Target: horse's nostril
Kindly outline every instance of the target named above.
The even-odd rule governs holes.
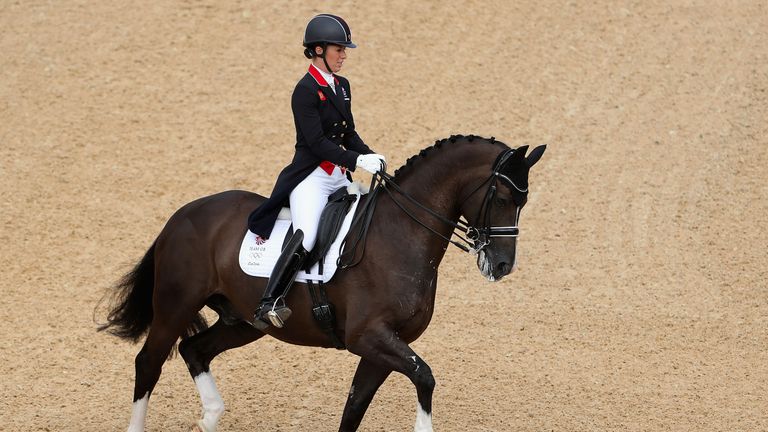
[[[511,270],[511,266],[507,263],[506,262],[502,262],[497,265],[497,268],[500,274],[504,275],[509,274]]]

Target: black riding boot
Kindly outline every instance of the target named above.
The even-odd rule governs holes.
[[[258,321],[267,321],[277,328],[282,328],[285,322],[292,312],[285,304],[282,298],[292,284],[298,272],[302,267],[308,254],[302,245],[303,237],[302,230],[297,230],[283,249],[272,272],[259,306],[254,317],[254,322],[258,324]]]

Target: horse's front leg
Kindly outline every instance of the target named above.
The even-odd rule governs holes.
[[[365,333],[355,341],[348,341],[348,350],[363,357],[357,370],[343,416],[340,431],[355,431],[376,391],[391,371],[397,371],[409,378],[416,388],[418,400],[414,432],[432,432],[432,396],[435,385],[435,381],[430,368],[406,343],[399,339],[395,332],[389,329],[385,329],[371,333]]]
[[[392,369],[385,368],[373,363],[365,358],[361,358],[356,371],[349,393],[346,403],[339,430],[344,432],[349,431],[356,431],[360,424],[364,415],[376,392],[392,371]]]

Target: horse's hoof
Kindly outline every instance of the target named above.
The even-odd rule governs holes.
[[[215,430],[207,430],[201,419],[190,429],[190,432],[215,432]]]

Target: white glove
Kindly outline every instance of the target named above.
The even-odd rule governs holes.
[[[356,163],[357,167],[361,168],[373,174],[374,174],[383,169],[384,164],[386,161],[384,156],[377,154],[365,154],[357,157]]]

